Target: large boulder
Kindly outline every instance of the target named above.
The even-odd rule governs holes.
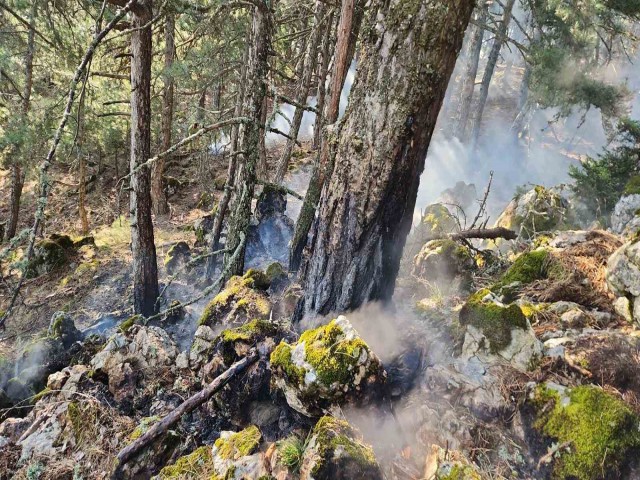
[[[366,403],[379,394],[386,380],[386,374],[380,361],[358,334],[346,317],[341,316],[326,325],[304,332],[296,343],[292,344],[281,342],[271,354],[271,366],[274,385],[283,392],[289,405],[298,412],[308,416],[316,416],[329,411],[333,406],[348,402],[360,404]]]
[[[407,261],[412,262],[425,243],[459,230],[459,223],[444,204],[436,203],[427,206],[422,213],[421,220],[413,229],[407,239],[405,248],[403,254],[403,258]]]
[[[522,194],[516,195],[497,219],[495,226],[515,230],[519,237],[523,239],[530,239],[540,232],[568,229],[573,221],[573,214],[567,199],[558,192],[536,184],[534,188]]]
[[[612,254],[607,263],[606,272],[606,277],[607,283],[611,291],[620,298],[614,304],[618,313],[627,318],[631,318],[640,323],[640,240],[636,239],[625,244]]]
[[[165,255],[164,264],[168,274],[171,275],[175,274],[181,268],[191,259],[191,253],[189,245],[183,241],[178,242],[169,249]]]
[[[361,441],[357,431],[346,422],[326,415],[318,421],[311,434],[303,457],[300,472],[300,480],[382,480],[384,476],[377,462],[372,448]]]
[[[507,361],[520,370],[527,370],[532,360],[541,355],[542,348],[521,308],[515,303],[503,304],[495,294],[487,289],[482,289],[471,296],[460,311],[459,318],[460,324],[466,328],[465,332],[462,357],[466,358],[498,356]]]
[[[616,204],[611,216],[611,228],[614,233],[625,235],[631,235],[640,230],[640,194],[623,195]]]

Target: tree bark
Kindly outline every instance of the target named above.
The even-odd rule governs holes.
[[[309,43],[306,48],[305,57],[300,74],[298,78],[297,92],[295,100],[299,105],[306,105],[310,86],[313,74],[316,70],[318,57],[317,50],[321,40],[323,31],[322,24],[325,15],[326,7],[325,3],[321,1],[317,1],[315,7],[315,14],[314,29]],[[296,106],[289,133],[290,138],[288,139],[278,162],[274,180],[274,184],[281,184],[284,179],[299,132],[305,110],[299,106]]]
[[[332,57],[332,50],[335,39],[334,34],[334,11],[333,7],[329,14],[321,48],[322,61],[319,65],[317,81],[317,104],[316,106],[318,113],[315,120],[313,138],[313,149],[316,150],[320,147],[323,119],[322,112],[324,111],[326,95],[326,80],[328,76],[330,61]]]
[[[239,167],[235,181],[235,195],[232,207],[232,216],[229,223],[229,231],[226,245],[228,252],[235,251],[240,242],[241,234],[246,234],[250,223],[251,215],[251,208],[256,182],[256,169],[260,155],[259,151],[260,137],[266,132],[261,126],[262,113],[266,91],[266,80],[269,69],[268,58],[271,47],[271,42],[273,26],[270,8],[275,8],[274,2],[259,0],[258,5],[254,7],[252,22],[252,42],[250,50],[246,77],[248,81],[243,110],[245,115],[252,121],[239,126],[238,133],[238,142],[240,146]],[[245,247],[234,260],[229,252],[225,256],[225,261],[229,269],[229,276],[241,274],[244,268],[244,259]]]
[[[171,12],[166,13],[165,28],[165,38],[163,86],[161,129],[161,151],[165,151],[171,147],[173,114],[174,106],[174,82],[172,70],[175,57],[175,15]],[[169,207],[166,196],[164,191],[163,180],[165,165],[165,159],[160,159],[152,166],[151,181],[151,193],[153,212],[157,215],[164,215],[169,213]]]
[[[86,205],[86,163],[83,150],[84,120],[84,112],[86,89],[86,83],[85,83],[79,100],[78,106],[76,151],[78,161],[79,179],[78,212],[80,219],[82,235],[86,235],[89,231],[89,226]],[[85,77],[85,82],[89,79]]]
[[[326,105],[322,121],[324,125],[331,126],[338,120],[340,98],[348,70],[354,54],[361,23],[364,15],[364,2],[359,0],[357,6],[354,0],[344,0],[338,25],[335,56],[329,91],[329,99]],[[327,176],[333,169],[333,164],[330,160],[329,152],[330,148],[329,140],[326,134],[322,136],[320,149],[316,156],[314,168],[295,228],[291,246],[289,265],[290,271],[297,271],[301,263],[304,250],[307,243],[309,231],[315,217],[316,209]]]
[[[471,140],[474,147],[476,146],[479,138],[483,114],[487,99],[490,85],[492,79],[502,46],[505,41],[510,21],[515,0],[507,0],[505,5],[501,22],[494,39],[491,50],[487,59],[487,63],[485,67],[479,93],[478,101],[473,114],[471,126]]]
[[[483,26],[487,19],[488,5],[486,1],[482,0],[477,7],[475,16],[477,23],[474,27],[473,35],[469,45],[467,61],[460,91],[460,101],[457,116],[457,127],[454,133],[461,141],[467,141],[467,136],[466,131],[469,120],[469,115],[472,103],[478,69],[479,61],[482,49],[484,34],[484,30]]]
[[[136,313],[145,316],[151,316],[155,310],[155,302],[159,292],[158,287],[156,255],[152,217],[150,187],[150,172],[148,167],[137,169],[139,165],[150,159],[151,115],[150,86],[151,80],[152,42],[151,25],[143,27],[152,20],[152,0],[139,0],[136,4],[132,21],[133,31],[131,35],[131,84],[132,88],[131,106],[130,209],[134,308]]]
[[[392,296],[403,247],[412,222],[420,175],[423,171],[426,153],[474,4],[473,0],[421,0],[413,2],[398,0],[375,0],[370,5],[362,53],[346,113],[335,134],[335,168],[322,192],[311,248],[312,254],[304,271],[305,295],[297,312],[312,316],[353,309],[371,300],[388,301]]]
[[[13,151],[11,162],[11,180],[10,199],[9,218],[7,224],[5,235],[7,240],[13,238],[16,234],[19,217],[22,192],[25,178],[25,174],[21,165],[18,157],[24,155],[19,145]],[[27,50],[25,56],[25,80],[22,98],[21,112],[22,114],[22,124],[26,126],[28,119],[28,115],[30,108],[30,102],[33,84],[33,62],[35,51],[35,38],[36,32],[35,25],[35,21],[37,14],[37,2],[33,1],[31,7],[29,22],[29,29],[27,41]]]

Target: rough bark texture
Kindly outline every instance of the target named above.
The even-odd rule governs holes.
[[[158,295],[157,265],[151,207],[150,182],[150,172],[148,167],[135,169],[150,158],[150,128],[151,110],[150,91],[152,48],[152,38],[151,27],[141,28],[152,20],[152,11],[151,0],[137,1],[133,17],[133,31],[131,39],[131,85],[132,89],[131,102],[131,150],[130,165],[131,173],[130,210],[134,308],[136,313],[149,316],[155,312],[155,302]]]
[[[471,128],[471,140],[475,146],[479,138],[483,114],[487,99],[490,85],[492,79],[502,46],[504,44],[515,0],[507,0],[504,8],[502,20],[494,39],[491,50],[488,56],[479,92],[478,102],[473,113]]]
[[[172,129],[174,102],[174,82],[173,75],[171,71],[175,56],[175,15],[171,12],[166,13],[165,30],[165,37],[164,64],[162,110],[161,125],[161,151],[166,151],[171,147]],[[163,186],[163,179],[165,163],[165,159],[161,159],[154,163],[152,169],[151,192],[153,211],[156,215],[163,215],[169,213],[169,208]]]
[[[272,20],[270,8],[274,8],[273,2],[260,0],[259,5],[254,8],[252,24],[252,41],[249,57],[246,77],[248,82],[243,109],[244,115],[253,121],[239,126],[238,144],[242,153],[239,158],[239,166],[235,183],[235,196],[232,206],[232,216],[229,223],[229,230],[226,247],[229,252],[234,251],[240,243],[240,234],[246,234],[251,218],[251,208],[256,182],[256,168],[258,164],[260,155],[259,151],[260,137],[264,134],[264,130],[261,126],[262,113],[266,91],[266,80],[269,69],[268,58],[271,47],[272,26]],[[244,266],[244,247],[240,253],[229,266],[229,275],[237,275],[242,273]],[[228,252],[225,256],[225,262],[232,262],[231,256]]]
[[[339,114],[340,97],[348,71],[349,66],[353,58],[360,28],[364,14],[364,0],[344,0],[342,6],[338,24],[334,62],[329,85],[328,98],[322,120],[323,125],[331,126],[337,121]],[[315,215],[321,191],[325,183],[327,175],[333,168],[329,153],[330,147],[326,133],[321,138],[320,149],[316,156],[314,168],[296,225],[292,241],[289,265],[290,271],[297,271],[302,260],[302,256]]]
[[[316,95],[317,101],[316,107],[319,113],[324,111],[326,95],[326,85],[325,81],[328,75],[330,62],[332,55],[331,51],[335,40],[334,31],[334,13],[333,7],[328,16],[326,28],[323,39],[321,49],[322,60],[319,64],[318,72],[317,91]],[[315,120],[313,138],[313,150],[319,149],[321,138],[321,134],[323,123],[322,115],[317,115]]]
[[[460,90],[460,101],[457,114],[457,127],[454,133],[460,140],[466,141],[468,137],[466,133],[476,80],[478,69],[479,61],[482,49],[484,34],[484,28],[481,26],[487,21],[488,6],[488,2],[482,1],[477,7],[475,16],[477,23],[473,28],[473,34],[470,41],[467,56],[467,60]]]
[[[403,247],[411,225],[419,181],[432,133],[474,4],[473,0],[377,0],[370,5],[363,40],[363,49],[347,111],[336,134],[334,171],[323,189],[314,231],[311,256],[305,272],[305,295],[300,313],[313,315],[353,309],[370,300],[389,300],[393,292]]]

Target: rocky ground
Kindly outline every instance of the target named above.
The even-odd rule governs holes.
[[[146,323],[127,312],[126,225],[117,220],[88,237],[50,236],[39,244],[37,259],[28,267],[35,290],[57,292],[67,288],[77,307],[65,308],[54,294],[46,314],[47,330],[16,345],[0,364],[0,478],[57,479],[129,478],[298,479],[561,479],[640,478],[640,329],[640,241],[637,230],[640,195],[624,196],[614,213],[611,232],[580,226],[575,206],[563,192],[537,186],[515,197],[496,223],[517,232],[517,240],[458,242],[446,237],[462,226],[443,203],[425,207],[421,223],[412,233],[403,262],[393,309],[372,305],[343,316],[293,324],[290,320],[301,290],[280,263],[291,227],[283,197],[266,191],[258,202],[258,217],[250,235],[252,270],[231,279],[220,293],[185,308],[176,304],[203,290],[201,255],[210,224],[206,209],[183,225],[162,230],[164,306],[175,305],[175,311]],[[258,359],[200,407],[187,414],[125,465],[118,464],[116,455],[242,358],[256,354]]]

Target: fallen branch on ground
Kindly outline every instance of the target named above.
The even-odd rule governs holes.
[[[482,228],[463,230],[459,232],[437,236],[431,239],[449,239],[453,240],[474,239],[495,239],[502,238],[508,240],[515,240],[517,236],[516,232],[503,227],[497,227],[493,228]]]
[[[182,416],[191,412],[204,403],[227,384],[231,379],[257,361],[259,357],[256,351],[252,349],[247,356],[231,365],[227,370],[217,377],[203,389],[186,400],[132,443],[127,446],[120,451],[117,456],[118,464],[118,468],[124,465],[143,449],[152,443],[165,433],[168,429],[182,418]]]

